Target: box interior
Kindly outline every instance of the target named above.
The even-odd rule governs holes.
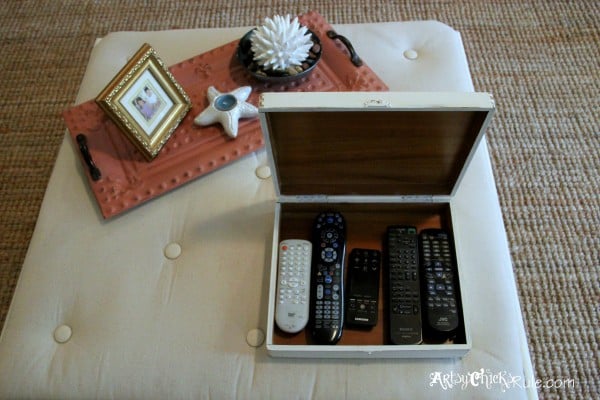
[[[314,219],[319,212],[333,210],[341,212],[346,220],[347,230],[346,255],[346,269],[348,255],[353,248],[366,248],[377,249],[383,252],[383,241],[387,226],[397,224],[417,226],[418,231],[427,228],[442,228],[452,233],[451,213],[449,203],[292,203],[281,203],[278,243],[286,239],[299,239],[312,240],[312,228]],[[383,345],[388,343],[387,332],[386,304],[385,300],[387,279],[382,257],[379,299],[378,322],[376,326],[369,330],[344,326],[344,332],[337,346],[350,345]],[[308,328],[303,331],[293,335],[280,331],[274,323],[273,344],[286,345],[312,345]],[[452,343],[466,344],[464,321],[461,311],[461,324],[456,337]],[[459,309],[463,310],[459,287],[458,294]],[[435,343],[433,340],[425,343]]]
[[[480,133],[488,114],[487,110],[390,110],[330,111],[298,110],[266,113],[266,121],[281,195],[450,195],[466,162],[470,152]]]

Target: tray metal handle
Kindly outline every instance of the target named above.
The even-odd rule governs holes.
[[[363,62],[356,52],[352,44],[345,36],[339,35],[333,30],[326,31],[327,36],[333,40],[337,39],[341,41],[345,46],[350,53],[350,59],[353,64],[357,67],[363,66]]]
[[[87,137],[83,133],[79,133],[76,137],[77,142],[81,153],[85,162],[88,167],[91,177],[93,181],[98,181],[101,177],[101,172],[99,168],[95,164],[89,151],[87,144]]]

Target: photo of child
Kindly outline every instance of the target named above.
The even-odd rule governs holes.
[[[136,95],[133,101],[133,104],[138,111],[142,114],[146,121],[150,121],[156,113],[160,108],[162,104],[160,100],[153,91],[148,82],[148,84],[144,86],[142,91]]]
[[[130,118],[129,122],[136,125],[138,132],[143,134],[145,139],[152,141],[158,129],[165,123],[165,119],[174,108],[175,104],[168,93],[157,78],[153,75],[152,70],[148,69],[143,72],[123,94],[118,101]]]

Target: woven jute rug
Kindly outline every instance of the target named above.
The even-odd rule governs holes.
[[[487,136],[536,376],[543,382],[539,392],[543,398],[600,398],[599,345],[600,271],[600,114],[600,3],[593,1],[558,2],[511,0],[499,2],[467,1],[387,1],[383,0],[319,1],[155,1],[5,0],[0,8],[0,234],[0,326],[5,319],[52,168],[65,130],[59,113],[74,102],[94,40],[112,31],[257,25],[266,15],[303,13],[314,8],[332,23],[356,23],[435,19],[454,27],[462,34],[476,90],[494,93],[498,111]],[[574,379],[573,388],[561,384],[561,380]]]

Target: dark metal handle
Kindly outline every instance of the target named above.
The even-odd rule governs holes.
[[[87,138],[84,134],[80,133],[76,137],[77,142],[79,146],[80,151],[88,168],[93,181],[98,181],[101,177],[101,172],[95,164],[92,158],[87,145]]]
[[[341,41],[346,47],[350,53],[350,57],[351,61],[355,66],[359,67],[363,65],[361,58],[359,57],[350,41],[346,37],[339,35],[333,30],[327,31],[327,36],[333,40],[337,39]]]

